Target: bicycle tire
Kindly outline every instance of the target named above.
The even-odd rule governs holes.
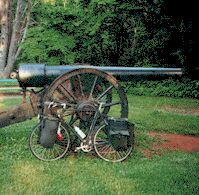
[[[33,128],[29,137],[29,147],[32,154],[37,158],[44,161],[52,161],[57,160],[63,157],[64,157],[68,150],[70,145],[70,137],[68,132],[66,128],[62,125],[59,127],[61,127],[61,131],[63,138],[63,140],[62,141],[57,139],[56,140],[54,145],[53,148],[47,149],[49,148],[44,148],[44,147],[40,145],[39,140],[40,126],[41,124],[39,123]],[[56,152],[57,150],[57,154]]]
[[[107,134],[103,128],[105,126],[101,126],[96,132],[94,136],[94,147],[95,151],[100,158],[106,161],[111,162],[119,162],[123,161],[129,157],[133,149],[133,145],[128,147],[128,149],[124,151],[118,151],[116,150],[112,147]],[[134,135],[133,138],[134,140]]]

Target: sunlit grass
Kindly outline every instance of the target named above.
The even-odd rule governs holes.
[[[144,131],[154,130],[168,132],[174,132],[182,134],[199,134],[199,112],[197,116],[196,110],[199,109],[199,101],[191,99],[183,99],[159,97],[141,97],[131,96],[129,99],[129,119],[134,122],[139,130],[146,130]],[[189,110],[189,114],[184,114],[184,110]],[[166,109],[172,105],[173,110]],[[175,108],[179,111],[174,113]],[[179,110],[183,108],[182,113]],[[191,110],[193,109],[193,115]]]
[[[197,173],[198,167],[198,152],[189,154],[182,152],[170,152],[166,153],[161,156],[155,156],[149,160],[138,150],[143,147],[147,147],[147,143],[153,140],[145,134],[150,130],[155,130],[167,132],[185,133],[189,134],[194,133],[198,134],[199,121],[198,116],[192,115],[186,115],[168,111],[163,108],[170,106],[176,108],[181,108],[181,104],[185,109],[194,109],[198,107],[198,101],[189,99],[160,98],[144,97],[131,97],[128,93],[129,105],[129,120],[136,124],[136,144],[135,149],[130,157],[125,161],[121,163],[110,163],[106,162],[101,159],[82,152],[75,154],[71,154],[61,159],[54,162],[46,162],[36,159],[31,153],[28,146],[28,137],[33,127],[38,122],[36,118],[0,129],[0,194],[4,195],[23,194],[71,194],[84,195],[103,194],[140,195],[145,194],[149,195],[176,194],[190,194],[197,195],[199,188],[198,184],[199,182]],[[20,103],[20,100],[4,99],[0,103],[5,108]]]
[[[2,96],[1,98],[0,96],[0,110],[3,110],[7,108],[19,105],[22,101],[22,96],[10,97],[6,96]]]

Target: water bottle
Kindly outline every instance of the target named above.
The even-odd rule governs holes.
[[[74,128],[78,135],[83,139],[87,136],[84,134],[84,133],[79,127],[75,126],[74,127]]]

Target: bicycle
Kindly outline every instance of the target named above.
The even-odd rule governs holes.
[[[69,123],[65,122],[63,114],[67,106],[66,104],[55,102],[44,102],[48,107],[48,109],[52,109],[61,108],[63,111],[62,115],[58,115],[55,118],[41,115],[39,116],[40,122],[33,129],[30,135],[29,140],[29,144],[32,154],[41,160],[48,161],[53,161],[61,158],[65,156],[69,151],[71,140],[72,135],[75,135],[80,143],[79,146],[75,147],[75,152],[81,150],[86,153],[90,152],[94,150],[98,156],[102,159],[106,161],[115,162],[120,162],[126,159],[131,153],[133,149],[134,141],[134,135],[133,126],[127,128],[124,134],[128,134],[128,142],[123,149],[120,145],[124,143],[119,143],[119,148],[117,141],[124,140],[125,136],[120,133],[123,132],[119,130],[119,134],[117,131],[112,131],[115,129],[109,125],[112,121],[114,127],[115,120],[117,122],[116,127],[119,124],[125,124],[129,125],[129,122],[125,119],[110,119],[103,115],[103,111],[104,103],[100,103],[97,108],[98,109],[91,111],[94,112],[90,126],[89,131],[85,134],[81,129],[81,127],[75,126],[71,120]],[[53,143],[51,144],[52,140],[48,141],[48,146],[41,145],[41,132],[43,123],[47,124],[52,123],[48,126],[54,126],[56,127],[53,134],[50,138],[50,140],[53,136]],[[44,135],[44,137],[50,135],[48,130],[48,134]],[[114,135],[116,138],[113,139]],[[111,131],[112,133],[112,138],[111,135]],[[119,138],[116,136],[120,136]]]

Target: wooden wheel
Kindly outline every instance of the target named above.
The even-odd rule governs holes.
[[[86,69],[78,69],[64,74],[56,79],[50,86],[44,96],[44,102],[54,102],[63,105],[61,108],[53,107],[49,109],[49,106],[45,104],[44,111],[44,115],[52,115],[56,117],[58,115],[62,115],[65,121],[72,125],[77,125],[85,131],[89,129],[95,113],[98,108],[100,104],[102,104],[101,117],[96,121],[100,122],[102,118],[107,116],[117,118],[128,118],[128,103],[127,98],[122,88],[116,79],[111,75],[107,73],[91,68]]]

